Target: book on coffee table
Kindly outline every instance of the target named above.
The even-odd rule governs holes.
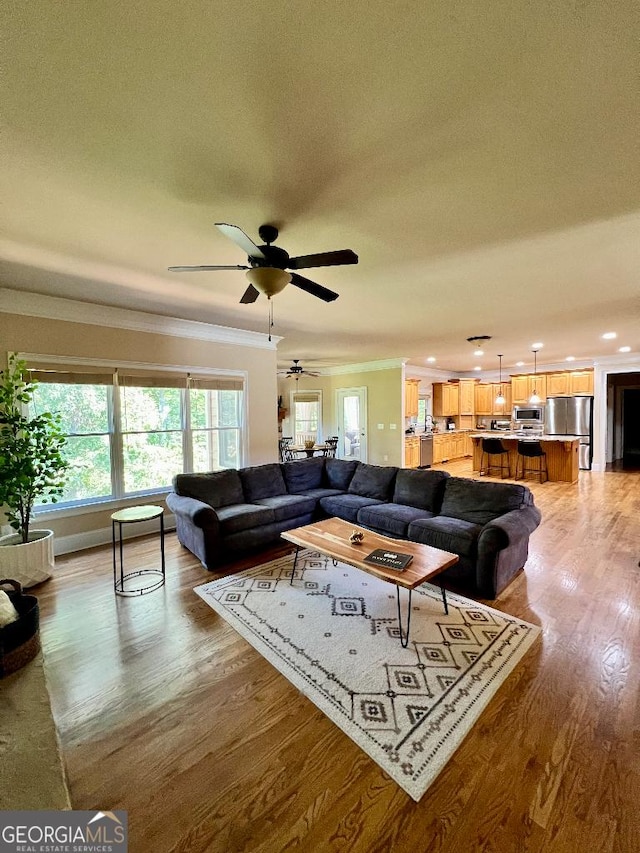
[[[413,559],[413,555],[409,554],[392,551],[384,549],[376,549],[364,557],[364,561],[386,568],[401,571],[405,569]]]

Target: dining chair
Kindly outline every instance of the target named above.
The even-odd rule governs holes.
[[[333,436],[326,439],[325,444],[324,456],[328,458],[335,458],[336,454],[339,437],[337,436]]]
[[[293,437],[286,437],[282,436],[278,441],[280,461],[283,462],[294,461],[296,457],[290,446],[293,440]]]

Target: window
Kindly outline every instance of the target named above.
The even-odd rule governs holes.
[[[192,442],[193,470],[202,471],[239,467],[241,451],[242,393],[240,389],[219,387],[221,383],[204,380],[191,380],[189,394]]]
[[[32,370],[32,374],[38,381],[33,400],[34,411],[59,411],[67,438],[65,454],[71,463],[64,493],[57,507],[78,505],[169,489],[174,474],[186,471],[207,471],[241,467],[243,447],[244,398],[242,380],[212,376],[194,377],[179,374],[155,375],[148,371],[133,373],[106,370],[102,373],[83,373],[80,369],[66,372],[48,368]]]
[[[293,392],[293,432],[294,444],[301,445],[307,440],[320,441],[320,425],[321,401],[319,392]]]
[[[179,388],[163,387],[149,387],[133,384],[136,380],[132,379],[119,388],[122,438],[122,454],[123,490],[125,494],[170,487],[173,475],[184,470],[184,459],[182,433],[182,392]]]
[[[67,434],[67,442],[64,453],[71,464],[67,472],[67,481],[61,502],[81,502],[91,499],[105,499],[113,496],[111,470],[112,466],[110,425],[111,401],[110,388],[106,385],[44,383],[37,385],[33,398],[34,412],[60,412],[62,429]]]

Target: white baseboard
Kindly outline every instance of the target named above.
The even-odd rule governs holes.
[[[56,536],[54,540],[54,555],[61,555],[112,543],[112,528],[108,527],[62,537]],[[130,539],[159,532],[159,522],[157,518],[150,521],[122,525],[123,539]],[[175,529],[175,519],[172,513],[164,513],[164,524],[165,532]]]

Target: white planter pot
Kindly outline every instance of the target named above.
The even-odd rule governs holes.
[[[0,577],[17,580],[25,588],[31,587],[44,581],[51,577],[54,568],[53,531],[47,530],[32,530],[29,534],[29,539],[27,543],[22,544],[20,534],[10,534],[0,538]]]

